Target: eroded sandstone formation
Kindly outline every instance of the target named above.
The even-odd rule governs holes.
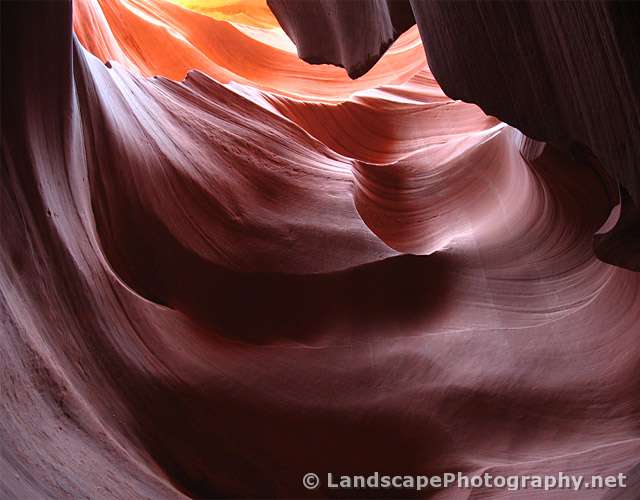
[[[0,492],[8,498],[328,497],[345,493],[302,488],[304,473],[351,472],[542,474],[630,474],[629,498],[636,494],[639,457],[640,276],[637,269],[637,114],[634,36],[618,7],[596,4],[477,5],[433,3],[371,2],[357,15],[341,2],[317,2],[313,24],[297,2],[268,3],[297,49],[253,2],[246,13],[234,6],[210,16],[161,0],[79,0],[72,2],[2,2],[2,147],[0,288],[1,346]],[[505,498],[502,490],[402,492],[402,496]],[[617,491],[582,490],[579,498],[616,498]],[[574,491],[556,490],[549,498],[576,498]],[[360,495],[399,497],[396,491],[374,491]],[[508,498],[531,498],[532,491],[518,491]],[[297,59],[345,66],[310,65]]]

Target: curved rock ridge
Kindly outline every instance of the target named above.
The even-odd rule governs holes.
[[[74,31],[85,48],[104,61],[118,61],[130,69],[146,76],[163,76],[179,81],[192,69],[200,70],[220,82],[227,83],[233,81],[280,94],[307,100],[336,101],[343,100],[355,92],[384,84],[401,83],[407,80],[416,72],[427,65],[417,29],[413,28],[403,35],[389,51],[386,57],[366,77],[353,81],[340,69],[327,66],[317,67],[306,64],[297,57],[295,47],[281,30],[253,28],[216,20],[163,0],[75,0]]]
[[[305,490],[300,479],[307,472],[435,474],[449,472],[508,474],[637,474],[640,458],[640,405],[638,401],[640,274],[599,261],[592,247],[593,233],[613,254],[622,255],[617,233],[635,222],[628,198],[587,149],[537,141],[469,104],[446,97],[427,67],[415,29],[397,40],[371,72],[353,82],[337,67],[305,65],[276,30],[221,21],[159,0],[79,0],[72,2],[2,2],[2,151],[0,277],[1,354],[0,359],[0,491],[2,498],[328,498],[345,494],[324,488]],[[505,498],[503,489],[403,491],[402,496],[441,498]],[[358,492],[358,496],[399,497],[391,490]],[[603,490],[580,490],[580,499],[602,499]],[[551,498],[576,499],[574,490],[555,490]],[[532,490],[509,492],[509,498],[531,498]]]
[[[640,8],[636,2],[568,2],[546,1],[509,2],[430,2],[418,0],[386,1],[353,0],[348,2],[325,0],[315,1],[313,15],[308,15],[308,2],[301,0],[267,0],[281,25],[297,45],[300,56],[309,62],[342,65],[351,76],[360,76],[373,66],[393,39],[417,21],[432,72],[448,96],[477,104],[486,112],[518,128],[529,137],[552,143],[565,150],[586,146],[599,160],[605,170],[629,196],[620,197],[627,217],[606,240],[595,238],[597,253],[605,261],[640,271],[639,236],[640,232],[640,115]]]

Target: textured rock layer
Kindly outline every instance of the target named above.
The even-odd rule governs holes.
[[[0,493],[7,498],[327,497],[338,492],[302,488],[304,472],[519,473],[631,474],[639,465],[640,274],[599,261],[592,248],[594,234],[604,257],[634,268],[635,197],[633,116],[621,109],[631,128],[592,134],[590,114],[574,130],[568,110],[552,132],[537,128],[546,118],[511,107],[530,96],[486,109],[520,126],[534,140],[472,105],[443,94],[426,64],[417,28],[407,29],[415,13],[437,76],[454,98],[473,94],[484,107],[485,76],[462,62],[481,48],[464,27],[466,8],[422,3],[431,13],[375,1],[356,18],[340,1],[317,4],[334,31],[326,52],[357,77],[395,40],[380,62],[356,81],[336,67],[305,65],[280,31],[267,29],[257,10],[234,19],[260,18],[253,26],[232,24],[159,0],[79,0],[75,2],[2,2],[2,148],[0,286],[1,347],[0,368]],[[276,16],[297,44],[317,46],[294,2],[270,2]],[[504,498],[502,490],[402,492],[437,498]],[[557,99],[562,91],[543,74],[520,75],[533,91]],[[445,27],[457,24],[466,36],[451,41]],[[533,6],[535,24],[555,10]],[[583,490],[579,498],[604,498],[602,490]],[[573,499],[576,492],[558,489],[551,497]],[[533,491],[512,492],[513,498],[532,498]],[[364,37],[351,41],[349,28]],[[623,184],[622,205],[616,179]]]
[[[417,20],[432,72],[448,96],[480,105],[484,111],[518,128],[530,137],[552,143],[565,150],[586,147],[598,158],[606,171],[620,186],[626,219],[604,240],[596,238],[598,255],[605,261],[640,271],[640,218],[637,207],[640,203],[640,65],[640,7],[634,2],[569,2],[547,1],[517,2],[431,2],[415,0],[389,2],[360,0],[346,2],[326,1],[315,2],[316,16],[307,15],[308,2],[301,0],[267,0],[281,24],[297,45],[300,56],[307,61],[344,65],[352,76],[357,76],[372,66],[391,40]],[[317,18],[328,19],[329,29],[317,22]],[[357,24],[342,21],[357,17]]]

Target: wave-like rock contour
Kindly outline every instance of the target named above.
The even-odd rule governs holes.
[[[338,67],[305,65],[285,37],[254,10],[228,21],[158,0],[79,0],[71,2],[2,2],[2,138],[0,315],[2,319],[0,492],[7,498],[327,497],[336,491],[304,489],[300,480],[306,472],[517,473],[634,474],[640,461],[640,407],[638,400],[640,274],[599,261],[592,247],[593,233],[618,256],[630,248],[612,233],[633,234],[634,220],[601,152],[537,142],[471,104],[446,97],[426,65],[419,36],[406,11],[377,1],[357,19],[340,13],[331,51],[354,46],[340,33],[353,23],[378,23],[355,46],[392,45],[370,72],[353,81]],[[270,3],[288,33],[306,20]],[[357,77],[370,63],[346,54],[339,62]],[[443,490],[406,494],[458,499],[461,491]],[[503,491],[472,489],[467,498],[501,498]],[[602,490],[583,490],[580,498],[602,498]],[[621,178],[632,201],[632,174]],[[555,498],[575,498],[573,491],[557,490]],[[527,499],[526,489],[511,496]]]

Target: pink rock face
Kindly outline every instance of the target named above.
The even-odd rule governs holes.
[[[159,0],[79,0],[75,2],[2,2],[2,147],[0,287],[1,347],[0,493],[3,498],[426,497],[439,498],[637,498],[639,454],[640,274],[635,273],[636,215],[631,188],[622,190],[609,167],[586,151],[535,141],[472,104],[448,98],[431,75],[411,12],[376,1],[359,17],[348,11],[343,16],[372,30],[355,43],[346,35],[322,46],[356,77],[353,81],[341,68],[299,61],[293,46],[276,33],[219,21]],[[627,490],[535,490],[473,489],[345,491],[303,488],[304,473],[375,473],[628,474]],[[302,51],[305,17],[272,9]],[[598,260],[592,247],[595,241],[620,267]],[[379,63],[357,54],[380,55],[395,40]]]

